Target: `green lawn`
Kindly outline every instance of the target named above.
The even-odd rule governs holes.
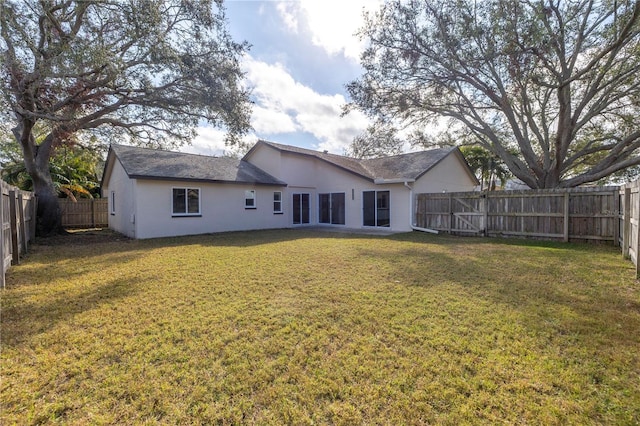
[[[75,234],[63,245],[46,242],[35,246],[24,262],[8,271],[8,288],[1,293],[1,424],[307,424],[638,424],[640,420],[640,291],[631,262],[623,260],[617,248],[606,246],[459,238],[416,233],[386,237],[283,230],[138,241],[90,238]]]

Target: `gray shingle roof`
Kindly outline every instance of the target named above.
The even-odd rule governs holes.
[[[266,144],[280,151],[305,155],[314,157],[372,181],[379,180],[416,180],[457,148],[442,148],[373,159],[359,159],[316,151],[262,140],[258,143]]]
[[[225,157],[215,157],[136,147],[115,144],[111,146],[111,150],[120,161],[129,177],[135,178],[189,180],[194,181],[244,183],[286,186],[286,184],[257,167],[243,160],[234,159]]]
[[[417,179],[429,170],[449,154],[457,148],[439,148],[426,151],[416,152],[380,158],[361,160],[361,163],[371,172],[375,179]]]

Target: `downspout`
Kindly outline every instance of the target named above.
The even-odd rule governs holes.
[[[404,181],[404,186],[408,188],[410,192],[410,199],[409,220],[409,224],[412,230],[435,234],[439,234],[439,232],[440,231],[431,229],[419,227],[414,225],[413,220],[413,188],[409,185],[407,181]]]

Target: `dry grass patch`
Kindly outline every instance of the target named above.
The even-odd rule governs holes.
[[[454,238],[414,233],[379,237],[286,230],[139,241],[126,240],[87,244],[77,235],[63,244],[37,245],[24,263],[9,270],[7,290],[2,293],[1,423],[129,424],[133,423],[202,424],[442,424],[497,423],[574,424],[637,424],[640,420],[640,289],[633,277],[633,266],[613,247]]]

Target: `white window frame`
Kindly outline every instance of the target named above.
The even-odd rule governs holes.
[[[276,214],[283,214],[283,195],[282,191],[274,191],[273,196],[273,213]],[[276,200],[276,194],[279,194],[279,200]],[[279,209],[276,208],[276,203],[279,203]]]
[[[171,205],[172,217],[194,217],[201,216],[201,189],[198,187],[172,187],[171,196]],[[185,212],[175,212],[174,198],[173,200],[175,190],[183,190],[185,197]],[[198,212],[189,212],[189,202],[188,197],[189,191],[193,190],[197,191],[198,197]]]
[[[113,191],[110,191],[109,199],[110,207],[110,213],[111,215],[115,215],[116,214],[115,203],[115,191],[111,190]]]
[[[245,190],[245,201],[244,205],[245,209],[256,209],[257,207],[257,195],[255,190]]]

